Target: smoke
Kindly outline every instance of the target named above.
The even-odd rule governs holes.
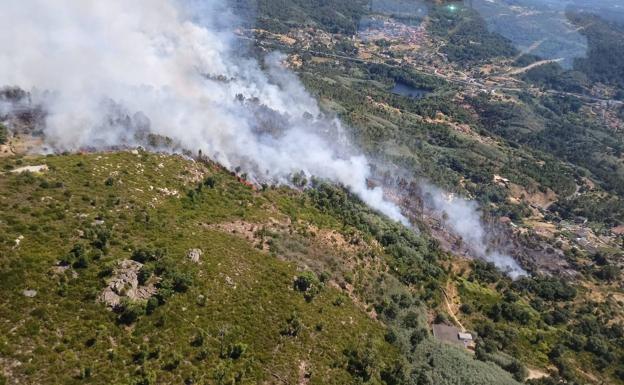
[[[4,4],[3,14],[8,23],[3,23],[0,38],[0,84],[17,86],[29,91],[29,104],[45,108],[43,131],[48,144],[57,150],[143,145],[148,133],[169,137],[178,149],[201,151],[231,169],[239,167],[254,180],[263,182],[290,183],[292,174],[301,172],[343,184],[371,207],[404,224],[409,225],[398,206],[385,199],[381,187],[369,188],[366,182],[371,175],[369,160],[351,147],[338,120],[324,114],[293,73],[284,68],[281,54],[270,54],[261,62],[250,57],[232,31],[237,22],[221,0],[138,0],[134,1],[114,0],[23,0]],[[494,262],[498,267],[516,277],[525,273],[511,257],[487,249],[488,240],[475,203],[459,199],[446,199],[443,192],[432,187],[424,187],[428,191],[426,203],[437,211],[444,212],[445,223],[469,245],[476,256]],[[5,110],[8,104],[3,102],[0,106]]]
[[[523,53],[538,55],[545,59],[562,59],[560,64],[567,68],[571,68],[575,58],[587,57],[587,40],[567,18],[565,10],[579,0],[473,0],[464,2],[471,4],[486,21],[490,30],[503,36],[508,39]],[[597,0],[589,0],[594,4]]]
[[[269,55],[262,64],[242,53],[231,28],[236,23],[221,0],[208,0],[197,2],[170,0],[131,1],[117,0],[23,0],[3,3],[3,23],[0,38],[0,84],[17,86],[29,91],[33,102],[46,107],[44,134],[49,145],[58,150],[71,150],[141,144],[138,139],[149,133],[170,137],[179,148],[203,152],[229,168],[240,167],[256,180],[288,183],[291,173],[300,172],[341,183],[362,198],[366,203],[394,220],[408,223],[397,206],[385,200],[381,188],[368,189],[366,181],[370,173],[367,159],[352,150],[345,139],[339,121],[325,115],[293,74],[282,66],[283,57],[277,54]]]
[[[442,221],[455,234],[461,237],[463,242],[473,254],[477,257],[493,263],[501,270],[505,272],[513,279],[527,274],[512,257],[489,247],[492,239],[482,222],[479,207],[476,202],[452,195],[430,185],[424,184],[420,187],[423,195],[423,205],[426,210],[438,213]]]

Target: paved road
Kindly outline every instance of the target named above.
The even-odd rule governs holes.
[[[559,58],[557,59],[551,59],[538,61],[526,66],[527,67],[519,68],[515,69],[508,72],[507,75],[515,75],[523,73],[528,71],[534,68],[547,64],[560,62],[564,60],[563,58]]]

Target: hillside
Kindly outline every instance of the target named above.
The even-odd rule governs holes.
[[[423,328],[420,339],[412,342],[426,355],[441,361],[426,375],[460,378],[449,369],[461,363],[470,379],[467,383],[515,383],[501,370],[472,359],[468,354],[432,341],[416,299],[404,285],[386,273],[390,259],[382,245],[334,215],[321,212],[304,193],[283,188],[256,191],[210,162],[197,162],[183,157],[137,151],[2,159],[1,196],[0,311],[4,317],[0,325],[1,383],[122,383],[145,384],[183,383],[298,383],[302,384],[393,383],[408,375],[411,366],[398,347],[388,342],[388,325],[378,317],[371,296],[380,296],[376,301],[400,294],[405,313],[412,307],[420,319],[401,332],[409,335],[411,328]],[[111,297],[118,303],[109,307]]]
[[[530,277],[511,282],[489,267],[454,259],[446,269],[451,310],[456,307],[458,321],[478,334],[477,357],[509,368],[509,355],[548,374],[550,378],[534,379],[533,383],[619,383],[624,377],[620,369],[622,325],[622,225],[624,218],[622,195],[622,119],[617,61],[606,59],[619,51],[620,28],[598,17],[571,13],[559,15],[589,39],[588,56],[566,69],[556,62],[542,61],[542,65],[528,67],[543,59],[513,46],[511,41],[490,30],[484,15],[457,2],[418,2],[427,9],[427,16],[394,13],[401,2],[389,1],[393,7],[367,9],[356,34],[337,34],[322,26],[294,26],[287,30],[254,31],[259,50],[278,49],[288,53],[290,66],[327,109],[349,124],[351,137],[376,163],[374,183],[391,187],[412,220],[420,221],[443,250],[457,257],[465,254],[462,237],[453,236],[447,223],[425,208],[429,183],[479,202],[492,248],[498,247],[512,254],[530,273]],[[528,19],[518,21],[530,26],[535,14],[520,7],[512,9]],[[448,314],[440,299],[429,307]],[[556,51],[556,41],[534,42]],[[495,2],[507,17],[504,2]]]

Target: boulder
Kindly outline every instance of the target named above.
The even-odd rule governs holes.
[[[203,254],[202,250],[197,248],[193,249],[191,249],[187,252],[187,256],[191,261],[195,263],[199,263],[200,258]]]
[[[134,301],[139,300],[146,300],[158,292],[155,284],[159,280],[150,280],[149,284],[144,286],[140,286],[138,280],[138,274],[143,264],[133,260],[122,260],[113,273],[113,276],[107,281],[107,286],[100,295],[99,300],[112,308],[120,304],[123,297]]]

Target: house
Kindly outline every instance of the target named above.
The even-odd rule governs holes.
[[[458,334],[458,338],[463,344],[465,348],[470,349],[474,349],[474,341],[471,333],[463,332],[459,332]]]

